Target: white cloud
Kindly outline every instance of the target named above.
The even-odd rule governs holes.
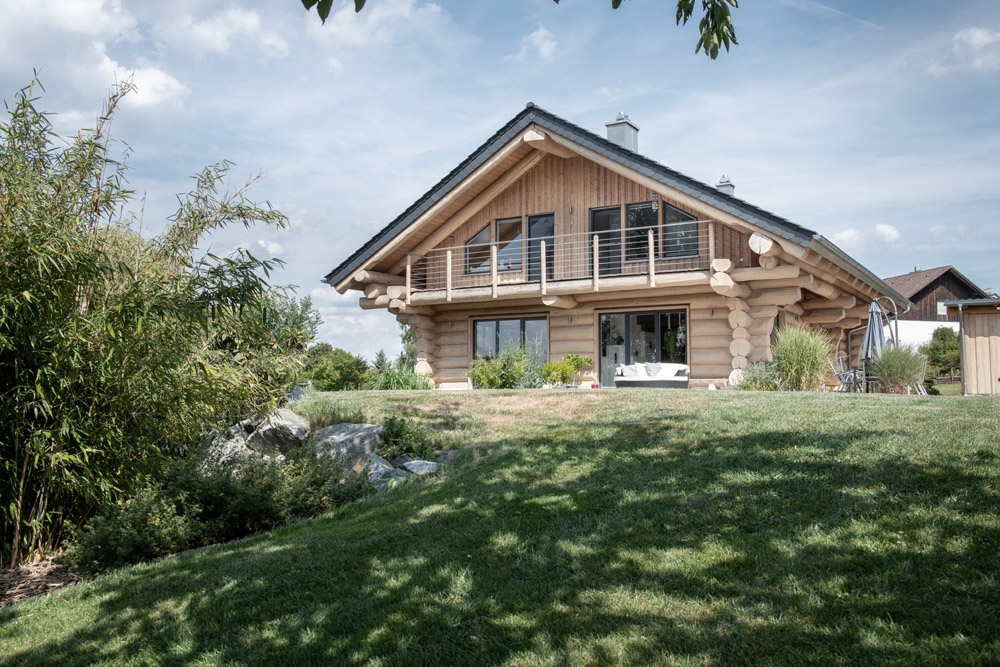
[[[135,91],[125,98],[125,103],[135,108],[161,109],[168,108],[180,108],[185,100],[190,94],[190,89],[171,75],[158,68],[149,66],[137,68],[131,72],[119,66],[117,70],[119,80],[129,75],[133,77]]]
[[[289,52],[288,43],[276,33],[263,27],[261,17],[257,12],[238,7],[233,7],[202,19],[186,14],[179,15],[157,24],[152,31],[171,46],[176,46],[198,53],[228,54],[237,43],[260,50],[263,57],[278,59],[286,57]]]
[[[555,39],[554,34],[543,26],[539,25],[536,30],[522,38],[521,47],[518,53],[508,56],[507,60],[515,60],[519,62],[523,62],[531,51],[541,58],[545,60],[551,60],[553,56],[558,43]]]
[[[284,248],[278,243],[271,241],[261,239],[256,243],[263,249],[273,257],[278,255],[284,253]]]
[[[850,253],[857,252],[863,249],[865,244],[865,238],[863,233],[854,228],[848,228],[832,234],[832,240],[844,250]]]
[[[943,76],[955,71],[968,70],[983,72],[1000,71],[1000,31],[995,32],[985,28],[967,28],[958,32],[953,36],[952,51],[948,57],[942,61],[933,63],[927,67],[927,71],[934,76]]]
[[[893,243],[899,240],[901,235],[899,229],[891,225],[879,223],[875,225],[875,235],[881,240],[887,243]]]

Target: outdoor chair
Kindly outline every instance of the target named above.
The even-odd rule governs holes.
[[[840,369],[839,370],[832,360],[828,361],[839,383],[838,392],[854,393],[861,390],[861,384],[862,380],[859,376],[860,373],[858,369],[847,368],[842,357],[838,359]]]

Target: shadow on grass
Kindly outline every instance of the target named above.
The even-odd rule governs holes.
[[[859,445],[893,433],[859,427],[809,433],[781,430],[708,434],[681,416],[665,414],[639,421],[615,420],[581,424],[570,433],[555,426],[481,464],[468,464],[441,482],[421,483],[327,517],[238,543],[206,549],[95,581],[80,594],[93,599],[94,617],[75,630],[5,659],[13,663],[117,661],[437,664],[532,663],[744,662],[987,662],[1000,659],[998,567],[1000,497],[996,481],[968,466],[901,460]],[[0,616],[7,623],[17,608]]]

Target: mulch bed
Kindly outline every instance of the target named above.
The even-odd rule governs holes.
[[[35,596],[46,594],[72,584],[79,580],[78,576],[68,571],[64,566],[56,565],[50,557],[37,563],[29,564],[13,569],[0,570],[0,606],[13,604]]]

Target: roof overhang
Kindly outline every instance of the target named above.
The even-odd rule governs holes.
[[[496,175],[491,168],[496,166],[498,159],[533,148],[536,156],[553,155],[564,158],[579,156],[601,165],[636,182],[704,213],[722,223],[751,232],[759,232],[774,238],[789,255],[802,259],[811,251],[855,276],[873,290],[890,298],[900,307],[913,308],[910,301],[821,235],[684,175],[639,154],[623,148],[530,104],[516,116],[398,217],[325,277],[324,281],[343,292],[349,287],[356,271],[370,267],[405,242],[410,233],[425,226],[443,222],[443,203],[448,196],[464,189],[484,193]]]

